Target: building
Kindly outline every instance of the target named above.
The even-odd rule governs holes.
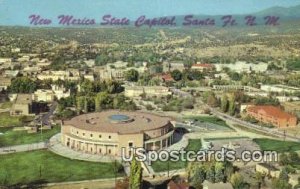
[[[39,102],[50,102],[54,101],[55,97],[55,95],[53,91],[51,90],[38,89],[38,90],[34,92],[33,96],[33,100]]]
[[[286,93],[293,93],[300,92],[300,88],[290,86],[282,85],[261,85],[261,90],[268,92]]]
[[[61,80],[67,80],[76,81],[80,80],[80,76],[76,73],[73,73],[69,71],[44,71],[36,76],[40,80],[50,80],[54,81]]]
[[[233,185],[232,187],[231,183],[212,183],[206,180],[205,180],[202,185],[203,185],[203,189],[233,189]]]
[[[151,96],[156,96],[160,97],[169,95],[173,94],[171,93],[168,87],[160,86],[125,86],[125,96],[130,97],[139,97],[142,95]]]
[[[175,70],[177,70],[181,71],[181,72],[185,70],[185,67],[183,63],[181,62],[163,62],[163,72],[168,73],[166,72],[171,72]]]
[[[189,189],[190,187],[188,183],[184,182],[178,183],[176,183],[172,180],[168,183],[167,188],[168,189]]]
[[[54,93],[57,99],[60,100],[61,98],[65,98],[70,97],[71,93],[69,88],[69,90],[66,90],[63,86],[55,85],[51,85],[52,90]]]
[[[28,116],[32,115],[32,95],[30,94],[17,94],[15,98],[14,103],[11,109],[10,114],[10,115],[15,116],[24,115]]]
[[[280,173],[280,170],[270,164],[264,163],[260,163],[256,164],[256,171],[261,173],[264,174],[268,175],[274,178],[278,178]]]
[[[300,101],[294,101],[292,102],[284,102],[283,104],[285,111],[292,113],[300,113]]]
[[[165,148],[169,146],[173,143],[173,136],[174,128],[169,118],[146,113],[110,110],[111,111],[105,111],[98,113],[93,113],[76,116],[70,120],[62,122],[61,137],[62,143],[66,146],[77,151],[81,151],[85,153],[114,156],[129,155],[133,154],[133,148],[142,147],[148,150],[157,150]],[[121,152],[123,148],[124,153]]]
[[[225,68],[231,69],[230,70],[238,73],[242,73],[244,72],[249,73],[253,72],[262,73],[267,71],[268,65],[269,64],[261,62],[256,64],[252,63],[249,63],[241,61],[237,61],[236,63],[230,64],[214,64],[216,68],[216,71],[220,72],[221,71]]]
[[[274,106],[270,106],[269,105],[265,106],[253,106],[247,107],[246,111],[249,116],[254,118],[259,121],[266,124],[270,124],[280,128],[293,127],[295,127],[297,124],[297,117],[291,114],[287,113],[283,111],[279,108]]]
[[[0,92],[4,90],[8,90],[7,89],[11,84],[11,79],[10,78],[0,77]]]
[[[191,68],[191,70],[196,70],[202,72],[209,72],[214,70],[215,68],[216,67],[212,64],[204,64],[196,63],[198,64],[193,64]]]

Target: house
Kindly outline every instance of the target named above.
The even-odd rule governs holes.
[[[32,115],[32,104],[33,106],[32,99],[32,95],[30,94],[17,94],[16,96],[10,112],[10,115],[15,116],[24,115],[28,116]]]
[[[190,188],[188,183],[184,182],[178,183],[176,183],[172,180],[168,183],[167,188],[168,189],[189,189]]]
[[[205,180],[202,185],[203,185],[203,189],[233,189],[233,185],[232,187],[231,183],[212,183],[206,180]]]
[[[191,68],[191,70],[196,70],[202,72],[209,72],[214,70],[215,68],[216,67],[212,64],[206,64],[196,63],[198,64],[193,64]]]
[[[280,170],[278,169],[274,166],[270,164],[264,163],[260,163],[256,164],[256,171],[261,173],[264,174],[268,175],[274,178],[278,178],[280,173]]]
[[[8,77],[13,78],[18,76],[19,75],[19,71],[17,70],[5,70],[4,75],[6,77]]]
[[[168,87],[160,86],[125,86],[125,96],[130,97],[139,97],[144,94],[147,96],[165,96],[170,95],[172,94],[169,89]]]
[[[266,124],[271,124],[279,128],[294,127],[296,127],[297,123],[297,117],[291,114],[285,112],[279,108],[274,106],[267,105],[265,106],[253,106],[247,107],[246,111],[249,116],[254,118],[259,121]]]
[[[157,77],[159,79],[163,82],[174,82],[174,80],[172,76],[170,75],[172,74],[158,74]]]
[[[267,92],[271,92],[284,93],[293,93],[300,92],[300,88],[290,86],[282,85],[261,85],[261,88],[260,89]]]
[[[51,85],[52,90],[54,93],[57,99],[60,100],[61,98],[65,98],[70,97],[71,93],[70,94],[70,90],[71,89],[67,90],[62,86],[56,85]]]
[[[181,62],[163,62],[163,72],[168,73],[166,72],[171,72],[175,70],[177,70],[181,71],[181,72],[185,70],[185,67],[183,63]]]
[[[227,68],[231,70],[232,71],[239,73],[244,73],[242,72],[251,73],[253,70],[253,72],[260,73],[266,72],[269,64],[261,62],[256,64],[252,63],[248,63],[243,61],[238,61],[232,64],[214,64],[216,68],[216,71],[220,72],[221,71],[225,68]]]
[[[51,90],[38,89],[38,90],[34,92],[33,96],[33,100],[39,102],[50,102],[54,101],[55,97],[55,95],[53,91]]]
[[[0,92],[4,90],[8,90],[7,89],[11,84],[11,79],[10,78],[0,77]]]

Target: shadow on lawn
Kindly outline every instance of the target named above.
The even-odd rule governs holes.
[[[44,179],[39,179],[41,180],[38,180],[24,184],[25,183],[21,183],[5,187],[5,189],[17,189],[26,188],[35,189],[39,189],[43,188],[44,185],[48,183],[49,182]]]

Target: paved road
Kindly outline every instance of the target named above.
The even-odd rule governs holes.
[[[53,115],[56,108],[58,104],[58,103],[54,101],[51,105],[49,111],[47,113],[43,114],[42,114],[37,118],[39,119],[37,119],[33,122],[37,125],[42,123],[42,125],[48,125],[52,124],[50,122],[50,117]]]
[[[300,142],[300,138],[287,134],[283,132],[277,131],[279,130],[263,127],[259,125],[253,124],[234,117],[221,112],[214,108],[208,107],[210,110],[212,114],[225,121],[229,121],[234,122],[242,126],[243,127],[253,130],[254,130],[271,135],[276,136],[274,137],[279,137],[283,139]]]
[[[31,151],[36,150],[45,149],[47,148],[47,144],[49,143],[45,142],[40,142],[38,143],[28,144],[12,146],[2,147],[0,149],[0,155],[13,153],[22,152]]]

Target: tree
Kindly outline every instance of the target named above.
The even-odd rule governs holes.
[[[11,87],[10,85],[9,90],[11,93],[33,93],[36,89],[37,87],[35,82],[29,78],[27,77],[21,77],[19,78],[13,79],[11,83]]]
[[[224,168],[225,168],[223,163],[221,162],[216,162],[215,165],[215,181],[216,183],[223,182],[224,182],[225,177],[224,172]]]
[[[208,168],[206,174],[207,172],[206,177],[206,179],[211,182],[214,183],[215,183],[215,166],[214,165],[210,165]]]
[[[299,156],[297,152],[293,151],[292,150],[289,154],[289,157],[288,157],[290,161],[290,162],[295,163],[296,163],[300,162]]]
[[[227,112],[229,107],[229,105],[228,98],[226,94],[224,94],[221,99],[221,109],[223,112]]]
[[[212,93],[208,96],[207,100],[207,104],[212,107],[217,107],[219,104],[219,102],[214,93]]]
[[[244,189],[245,181],[244,183],[244,178],[239,173],[235,173],[231,176],[230,181],[234,189]]]
[[[231,97],[230,95],[229,102],[229,107],[228,108],[229,114],[233,116],[234,114],[235,116],[236,110],[236,103],[234,95],[232,95]]]
[[[285,153],[281,153],[279,157],[279,164],[284,166],[289,164],[290,162],[288,157]]]
[[[182,73],[178,70],[177,69],[171,72],[171,74],[172,78],[176,81],[180,81],[182,78]]]
[[[138,81],[139,75],[138,71],[134,70],[135,69],[131,69],[125,73],[125,78],[127,81],[136,82]]]
[[[139,163],[134,157],[131,163],[130,169],[129,184],[129,188],[132,189],[139,189],[141,188],[142,178],[142,169],[140,161]]]
[[[265,175],[259,172],[255,172],[255,176],[254,177],[257,183],[258,189],[260,189],[264,182]]]
[[[195,171],[191,181],[192,185],[196,188],[200,188],[205,179],[205,170],[203,166],[197,166],[195,169]]]
[[[288,171],[286,167],[284,167],[280,173],[279,175],[279,179],[282,180],[283,180],[287,182],[289,181]]]
[[[292,187],[287,181],[279,179],[280,178],[276,178],[272,180],[272,189],[292,189]]]
[[[97,94],[95,98],[95,111],[100,112],[100,111],[109,107],[110,107],[112,101],[108,93],[106,92],[101,92]]]

